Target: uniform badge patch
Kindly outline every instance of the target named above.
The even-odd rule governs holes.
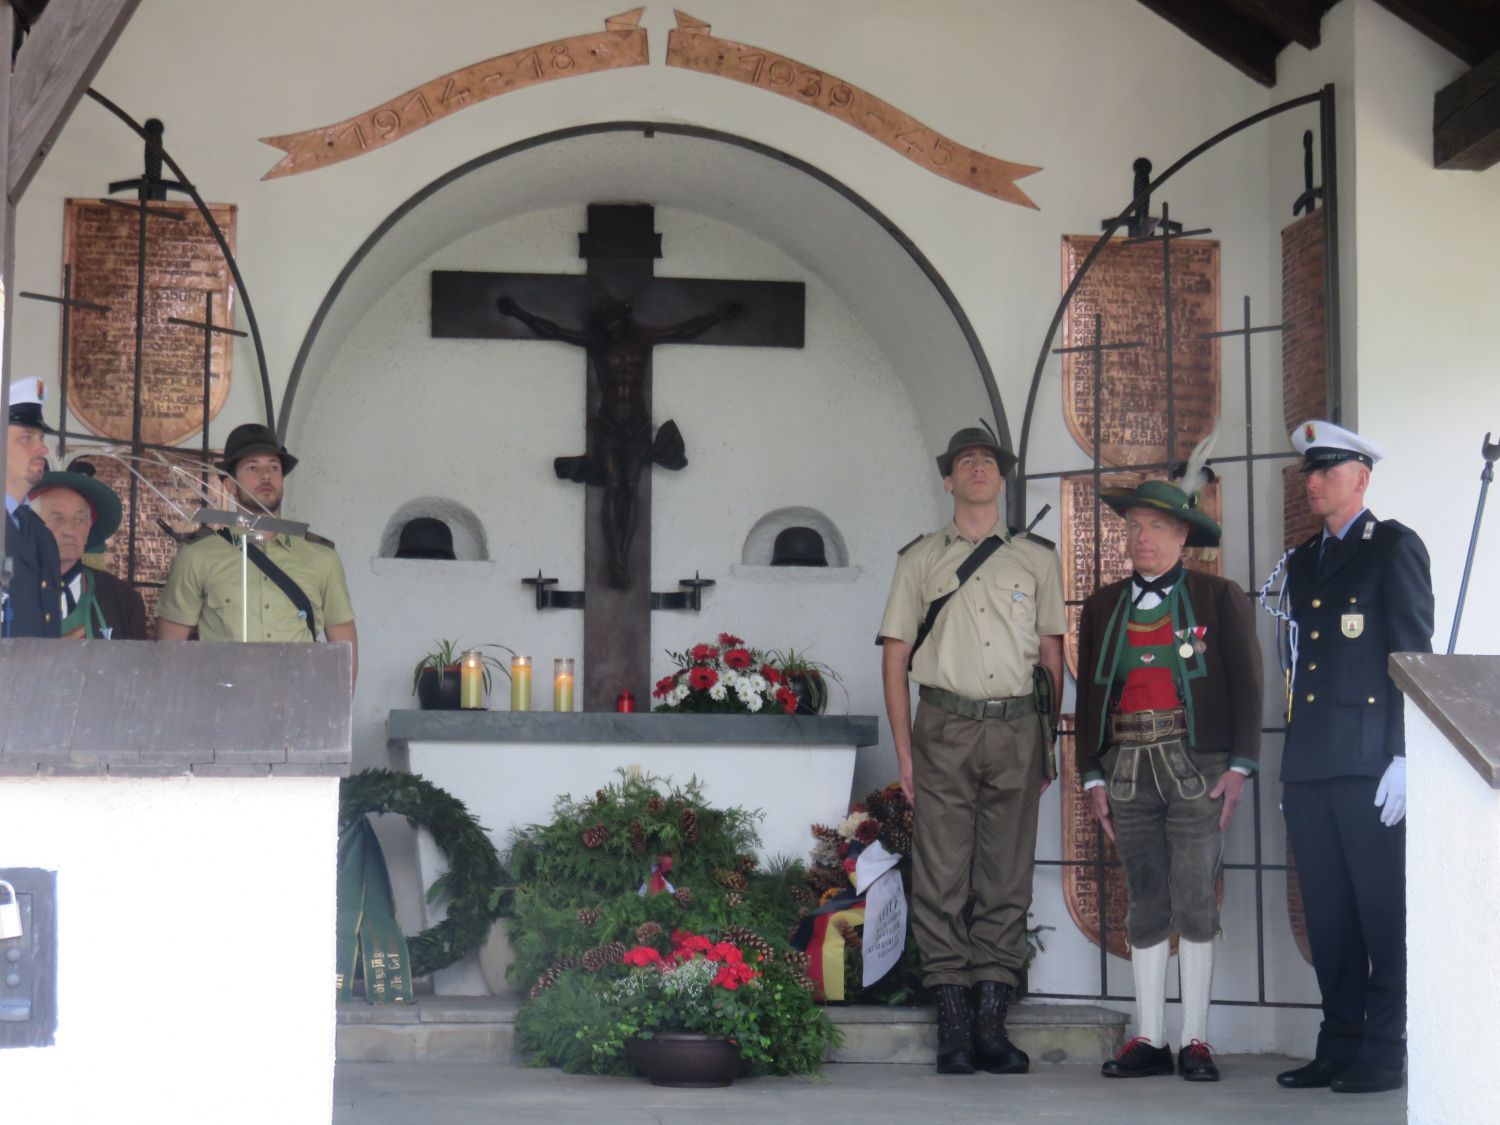
[[[1340,616],[1341,631],[1343,635],[1351,639],[1357,638],[1362,635],[1364,627],[1364,613],[1345,613]]]

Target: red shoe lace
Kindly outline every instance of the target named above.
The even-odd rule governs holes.
[[[1180,1054],[1193,1059],[1201,1059],[1205,1061],[1212,1061],[1212,1053],[1213,1049],[1210,1045],[1194,1038],[1187,1047],[1182,1048]]]
[[[1147,1037],[1137,1036],[1125,1043],[1116,1056],[1116,1060],[1122,1060],[1137,1050],[1144,1050],[1155,1051],[1160,1050]]]

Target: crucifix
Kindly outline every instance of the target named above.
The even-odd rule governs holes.
[[[650,362],[654,346],[671,343],[802,348],[804,335],[804,287],[803,283],[655,277],[654,261],[663,255],[651,205],[591,204],[588,208],[588,229],[578,236],[587,271],[580,275],[436,271],[432,274],[432,333],[433,337],[552,340],[581,348],[588,359],[584,454],[554,458],[557,477],[586,485],[584,640],[586,711],[611,710],[621,689],[649,700],[651,584],[651,466],[677,471],[687,466],[686,443],[673,420],[653,427]]]

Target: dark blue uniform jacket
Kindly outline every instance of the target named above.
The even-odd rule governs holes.
[[[29,506],[23,505],[15,512],[21,527],[10,523],[5,538],[5,555],[14,559],[14,569],[10,586],[10,636],[56,638],[60,636],[60,563],[56,542],[51,532]]]

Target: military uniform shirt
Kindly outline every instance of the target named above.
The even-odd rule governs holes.
[[[1002,523],[995,531],[1006,542],[981,565],[942,609],[929,635],[916,653],[910,675],[921,685],[943,689],[973,700],[1027,696],[1033,691],[1033,669],[1040,657],[1039,636],[1064,634],[1066,625],[1059,560],[1054,551],[1022,535],[1011,535]],[[957,587],[956,571],[979,545],[963,537],[952,521],[947,527],[920,540],[900,555],[879,634],[913,644],[930,603]]]
[[[175,559],[157,607],[158,616],[184,626],[197,626],[202,641],[241,641],[242,554],[239,548],[213,533],[183,546]],[[255,544],[303,590],[313,607],[316,633],[355,620],[342,566],[334,550],[299,537],[280,536]],[[292,601],[252,562],[248,563],[249,641],[289,643],[308,642],[312,637]]]

